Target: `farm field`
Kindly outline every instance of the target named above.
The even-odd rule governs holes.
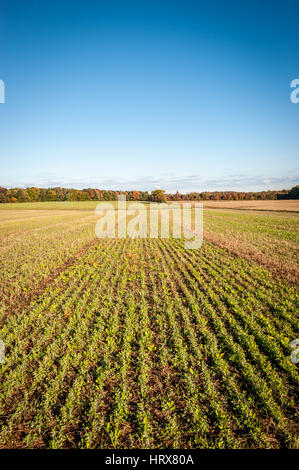
[[[239,201],[204,201],[204,205],[206,208],[221,209],[234,209],[266,211],[299,212],[299,204],[298,200],[255,200],[247,201],[243,200]]]
[[[222,209],[251,210],[249,211],[266,211],[289,212],[295,212],[299,213],[299,200],[253,200],[251,201],[202,201],[205,208]],[[60,201],[53,201],[51,202],[40,202],[16,203],[0,204],[0,210],[6,211],[9,210],[13,211],[26,210],[24,211],[33,210],[89,210],[87,211],[94,210],[99,201],[80,201],[76,202]],[[194,203],[194,201],[181,201],[185,203]],[[113,200],[112,204],[116,205],[118,203]]]
[[[95,239],[95,203],[64,203],[0,204],[0,338],[5,343],[5,362],[0,365],[0,448],[265,448],[298,447],[298,365],[291,362],[290,342],[298,337],[298,214],[289,212],[213,209],[204,210],[204,243],[199,250],[186,250],[181,239]]]

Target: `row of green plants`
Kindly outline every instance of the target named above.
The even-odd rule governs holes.
[[[185,250],[183,240],[156,240],[104,239],[94,242],[53,278],[40,294],[35,296],[16,313],[5,310],[2,317],[1,336],[6,346],[6,362],[0,365],[0,403],[2,423],[0,434],[0,446],[22,447],[79,448],[112,447],[227,448],[296,446],[295,418],[298,377],[296,365],[291,363],[289,342],[297,332],[298,291],[282,281],[274,281],[267,272],[206,242],[200,250]],[[54,251],[45,251],[46,260]]]

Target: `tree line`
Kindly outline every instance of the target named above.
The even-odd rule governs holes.
[[[128,201],[154,201],[158,202],[173,201],[196,201],[219,200],[263,200],[286,199],[295,199],[299,198],[299,186],[296,186],[290,190],[250,192],[222,191],[204,192],[177,193],[168,193],[164,190],[160,189],[155,190],[150,193],[147,191],[121,191],[103,190],[91,188],[83,189],[82,190],[57,187],[51,188],[40,188],[36,187],[20,188],[10,188],[0,187],[0,203],[32,202],[55,201],[86,201],[90,200],[99,201],[110,201],[117,200],[119,195],[124,195]]]
[[[14,188],[8,189],[0,186],[0,203],[19,202],[33,202],[56,201],[86,201],[90,200],[101,201],[110,201],[117,200],[119,195],[125,195],[127,200],[133,201],[140,200],[145,201],[150,200],[150,196],[148,192],[144,191],[122,191],[102,190],[90,188],[81,190],[57,187],[51,188],[46,188],[30,187],[25,189],[21,188]]]

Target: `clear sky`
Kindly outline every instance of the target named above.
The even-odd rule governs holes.
[[[0,77],[5,83],[5,103],[0,105],[0,186],[36,186],[95,187],[110,189],[139,189],[149,190],[161,187],[169,191],[238,190],[255,190],[288,188],[299,183],[299,104],[292,104],[290,82],[299,76],[299,0],[158,1],[143,1],[41,0],[0,0]]]

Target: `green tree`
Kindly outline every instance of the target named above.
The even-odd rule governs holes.
[[[297,185],[293,187],[289,193],[289,198],[292,199],[299,199],[299,185]]]
[[[26,202],[30,201],[30,198],[26,190],[24,189],[18,189],[17,194],[17,200],[20,202]]]
[[[167,198],[165,192],[165,190],[158,189],[153,191],[152,190],[151,195],[152,201],[159,202],[159,203],[166,202]]]

